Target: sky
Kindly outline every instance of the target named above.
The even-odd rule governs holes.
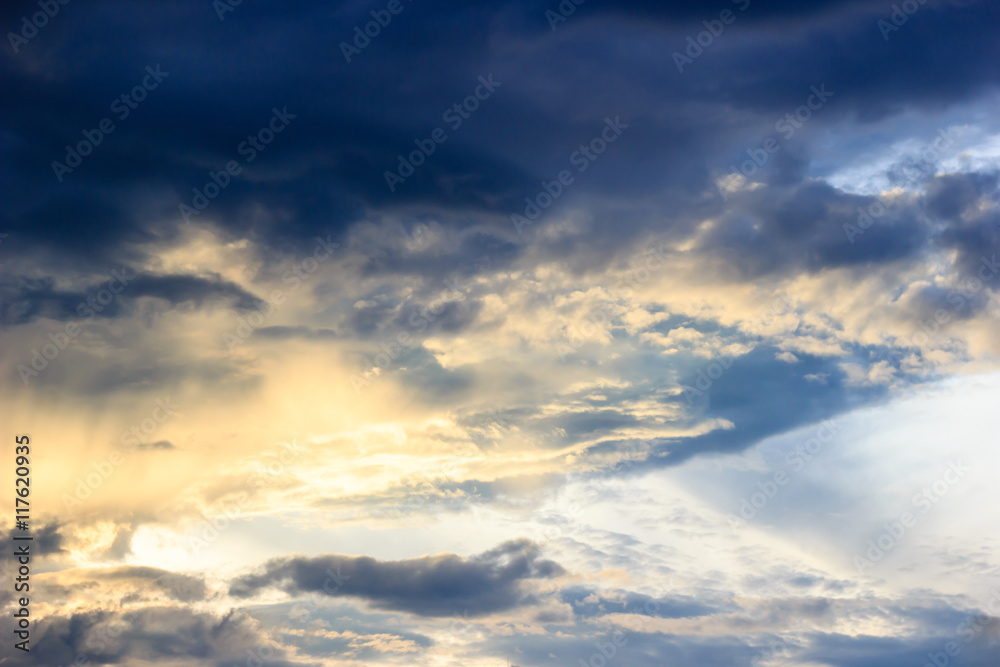
[[[1000,452],[997,448],[1000,291],[1000,5],[986,0],[866,0],[673,2],[386,0],[283,4],[252,0],[13,0],[0,8],[0,413],[3,464],[2,665],[564,667],[900,667],[1000,665]],[[16,550],[32,536],[28,588],[18,588]],[[17,479],[31,479],[27,522],[16,512]]]

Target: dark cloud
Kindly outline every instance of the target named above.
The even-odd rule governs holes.
[[[808,17],[817,15],[823,16],[834,10],[852,11],[882,9],[882,3],[877,0],[823,0],[806,4],[783,0],[759,5],[755,3],[751,5],[743,0],[732,0],[728,2],[719,2],[714,5],[697,0],[685,0],[664,5],[648,0],[630,0],[623,2],[597,4],[594,11],[606,14],[613,14],[635,15],[648,18],[656,18],[663,21],[684,24],[689,21],[699,22],[703,18],[710,17],[727,8],[733,11],[746,6],[746,13],[740,17],[749,21],[774,23],[775,19]]]
[[[242,577],[231,584],[230,595],[248,597],[265,588],[278,587],[293,595],[309,592],[320,592],[332,596],[348,596],[363,599],[377,608],[404,611],[423,616],[480,616],[534,603],[537,599],[522,586],[527,580],[558,577],[564,571],[558,564],[541,558],[539,548],[528,540],[515,540],[468,559],[451,554],[430,556],[398,561],[379,561],[371,557],[334,555],[311,558],[294,557],[269,561],[261,572]]]
[[[479,654],[516,656],[513,661],[519,665],[547,664],[556,656],[562,664],[574,665],[585,664],[600,664],[599,659],[603,657],[607,664],[620,664],[638,667],[661,667],[666,664],[691,665],[746,665],[761,652],[747,639],[738,637],[710,638],[653,633],[643,633],[605,626],[580,628],[574,633],[565,632],[551,633],[543,636],[515,633],[510,636],[490,637],[475,648]]]
[[[150,661],[186,665],[209,665],[220,667],[247,663],[249,651],[260,661],[276,667],[289,667],[303,663],[289,661],[289,652],[272,637],[264,634],[247,615],[233,611],[222,617],[199,613],[184,608],[154,607],[128,612],[89,611],[66,616],[52,615],[38,621],[33,633],[30,654],[31,664],[46,665],[72,664],[81,654],[89,662],[100,664],[129,665]]]
[[[837,634],[815,635],[811,639],[805,651],[795,653],[801,661],[822,660],[835,667],[862,667],[875,664],[891,667],[905,667],[909,665],[928,663],[932,655],[937,662],[952,660],[944,649],[953,643],[960,651],[958,658],[962,664],[975,665],[993,665],[1000,659],[1000,643],[995,639],[977,640],[970,644],[965,642],[965,637],[953,632],[930,637],[922,637],[912,640],[894,637],[852,636]]]
[[[838,267],[869,268],[891,262],[913,258],[926,251],[931,232],[929,225],[916,208],[903,204],[886,206],[876,198],[847,194],[823,182],[806,182],[787,188],[769,187],[738,196],[738,203],[701,242],[702,251],[725,259],[733,278],[759,279],[771,275],[786,275],[804,271],[815,272]],[[865,228],[858,227],[859,209],[884,212],[869,223],[864,218]]]
[[[129,566],[97,571],[92,574],[95,579],[109,581],[144,581],[166,593],[171,598],[180,602],[194,602],[206,599],[208,591],[203,579],[193,576],[176,573],[152,567]]]
[[[644,594],[627,591],[598,591],[582,587],[565,588],[561,593],[561,599],[572,606],[575,615],[585,617],[598,617],[606,615],[627,613],[665,618],[687,618],[705,616],[722,610],[691,597],[667,597],[655,598]]]
[[[27,532],[13,527],[7,533],[7,543],[18,543],[11,541],[16,537],[23,537],[28,536],[32,538],[30,547],[32,555],[42,556],[62,554],[67,553],[64,547],[64,537],[61,530],[64,524],[57,523],[39,524],[29,521],[29,528]]]
[[[177,448],[169,441],[165,440],[162,440],[150,443],[140,443],[134,447],[140,450],[172,450]]]
[[[259,335],[263,337],[283,340],[300,338],[305,339],[336,339],[345,337],[330,329],[311,329],[305,326],[273,326],[269,327],[263,327],[255,330],[255,335]]]
[[[336,233],[371,213],[406,207],[415,216],[446,212],[457,227],[484,216],[507,228],[508,216],[566,164],[571,152],[598,132],[606,116],[620,115],[634,125],[588,174],[552,210],[574,200],[582,188],[593,194],[646,195],[668,193],[680,227],[698,200],[685,193],[709,191],[713,172],[726,173],[757,132],[804,102],[810,86],[824,82],[838,94],[811,124],[880,118],[914,106],[934,107],[943,95],[955,100],[974,97],[998,81],[997,6],[983,1],[923,6],[890,41],[884,40],[875,22],[893,9],[876,1],[828,1],[751,5],[682,76],[670,56],[730,3],[662,5],[638,2],[583,6],[553,37],[544,13],[556,3],[526,1],[494,6],[454,3],[409,7],[349,65],[336,46],[370,16],[351,6],[303,5],[285,13],[243,4],[222,23],[204,2],[149,3],[141,10],[104,1],[73,12],[74,21],[54,20],[18,55],[6,52],[0,64],[5,80],[4,200],[9,202],[0,226],[31,241],[33,254],[50,251],[81,263],[145,253],[141,244],[173,236],[181,222],[177,206],[228,160],[242,159],[236,148],[249,134],[266,125],[274,106],[299,115],[195,220],[286,252],[320,233]],[[504,84],[393,194],[382,175],[436,127],[446,126],[441,112],[473,92],[477,76],[492,73]],[[49,165],[110,111],[111,101],[141,80],[146,66],[159,63],[171,74],[60,184]],[[618,210],[619,225],[591,230],[590,246],[609,254],[642,230]],[[650,47],[619,48],[605,20],[644,18],[632,27]],[[805,171],[791,146],[776,159],[771,180],[791,186]],[[501,263],[516,253],[515,246],[464,249],[471,261],[485,252]],[[110,22],[102,47],[81,37]],[[273,56],[265,61],[249,46],[259,38]],[[42,61],[53,76],[41,78],[26,62]],[[386,261],[377,270],[398,271],[399,261]],[[506,52],[490,47],[501,41],[512,45]]]
[[[172,307],[199,307],[209,302],[223,302],[236,309],[249,310],[259,301],[255,296],[234,283],[222,279],[218,276],[206,277],[186,275],[169,275],[135,274],[127,266],[110,273],[107,279],[81,291],[67,291],[55,289],[55,278],[18,278],[2,284],[3,304],[0,308],[0,322],[6,325],[25,324],[42,317],[58,320],[75,320],[94,317],[113,318],[131,312],[135,300],[146,297],[163,300]]]
[[[997,291],[1000,286],[1000,279],[997,275],[996,262],[991,262],[1000,246],[1000,214],[995,207],[983,206],[997,200],[998,192],[998,173],[977,173],[947,174],[935,178],[928,183],[925,205],[929,213],[940,226],[940,231],[935,240],[945,249],[957,251],[954,269],[967,293],[969,281],[982,280],[988,290]],[[977,288],[974,292],[979,293],[982,288]]]
[[[225,280],[218,276],[208,278],[185,275],[158,275],[140,274],[127,287],[127,298],[152,297],[162,299],[174,306],[189,304],[196,307],[207,301],[217,300],[230,302],[234,308],[247,310],[253,308],[260,300],[234,283]]]
[[[993,193],[997,187],[997,174],[944,174],[931,180],[927,186],[926,207],[930,213],[943,220],[952,220],[959,216],[972,206],[980,198]]]
[[[676,465],[699,453],[740,451],[768,436],[792,430],[796,427],[830,418],[854,408],[877,403],[886,397],[886,388],[881,385],[849,387],[845,373],[840,366],[846,359],[797,354],[800,363],[789,364],[774,358],[780,350],[764,345],[738,358],[709,384],[699,380],[700,376],[697,371],[683,377],[681,385],[693,389],[678,401],[686,405],[689,396],[694,407],[703,417],[727,419],[736,426],[731,430],[717,430],[678,442],[664,443],[660,454],[650,462]],[[826,383],[810,382],[806,375],[828,375]],[[709,364],[699,370],[704,374]]]

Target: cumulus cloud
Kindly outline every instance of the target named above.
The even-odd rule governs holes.
[[[534,603],[537,599],[521,585],[531,579],[548,579],[560,576],[564,571],[557,563],[540,558],[539,548],[526,539],[505,543],[476,556],[465,558],[449,554],[386,562],[367,557],[333,556],[279,559],[266,564],[262,572],[241,577],[230,586],[230,595],[248,597],[266,587],[279,587],[289,593],[320,592],[332,596],[344,595],[363,599],[382,609],[394,609],[427,616],[479,616]]]
[[[84,612],[67,616],[53,616],[39,622],[30,656],[35,664],[69,664],[83,655],[86,660],[108,664],[130,665],[142,661],[190,666],[209,663],[216,665],[246,663],[249,651],[257,661],[264,654],[269,664],[284,667],[311,663],[289,660],[289,651],[269,636],[247,615],[233,610],[221,617],[178,607],[151,607],[129,612]]]

